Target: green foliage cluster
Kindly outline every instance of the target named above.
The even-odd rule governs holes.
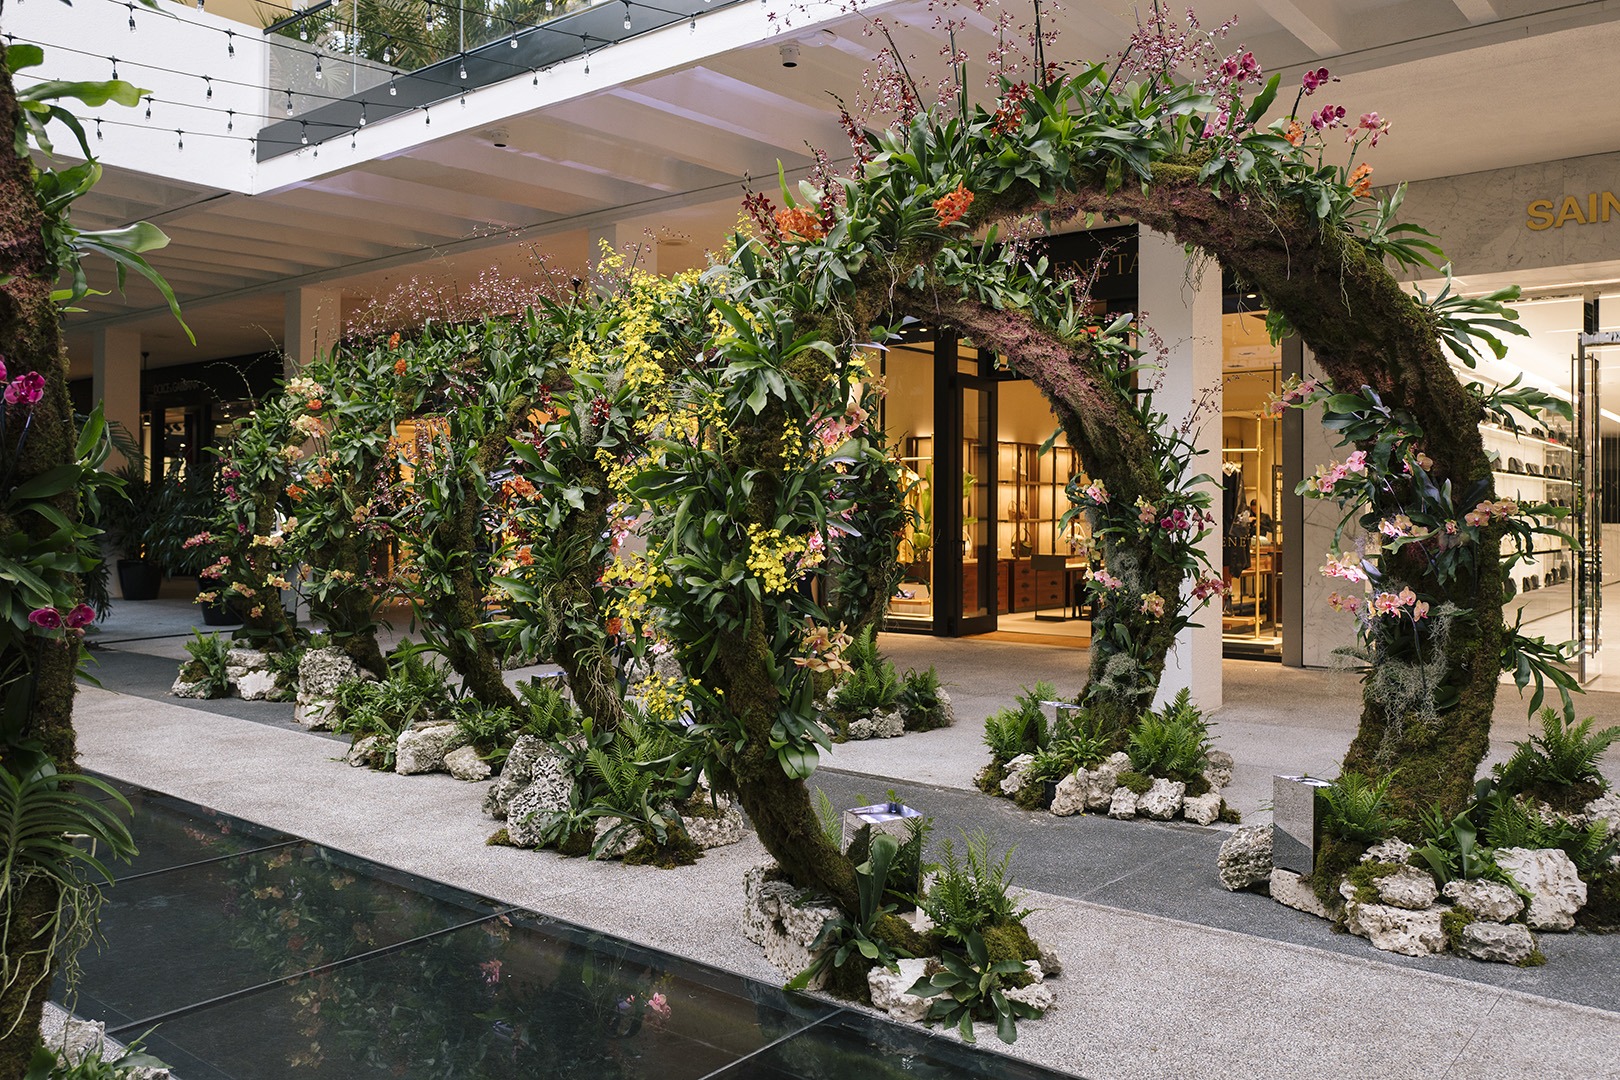
[[[107,1058],[103,1052],[87,1052],[75,1059],[62,1050],[41,1046],[36,1049],[22,1080],[124,1080],[141,1075],[148,1069],[166,1069],[167,1065],[159,1059],[140,1050],[138,1041],[115,1058]]]
[[[1560,809],[1580,809],[1572,803],[1584,803],[1600,795],[1609,786],[1598,769],[1598,761],[1611,746],[1620,741],[1620,725],[1593,732],[1594,718],[1588,718],[1577,723],[1548,708],[1541,712],[1542,733],[1516,743],[1514,752],[1507,761],[1495,767],[1493,772],[1503,788],[1510,793],[1531,795]]]
[[[901,681],[894,664],[880,654],[875,641],[875,627],[869,626],[856,636],[843,651],[843,659],[851,668],[835,686],[835,693],[829,712],[842,734],[851,722],[895,709],[901,702]]]
[[[221,698],[228,695],[230,686],[227,674],[227,660],[230,644],[216,633],[204,634],[198,630],[194,630],[192,640],[186,642],[185,647],[191,659],[181,668],[181,675],[186,681],[201,684],[205,689],[207,698]]]
[[[1407,822],[1397,817],[1390,790],[1394,777],[1388,774],[1375,780],[1349,770],[1330,786],[1316,789],[1315,797],[1317,801],[1322,832],[1344,840],[1365,844],[1373,844],[1392,836],[1407,826]]]
[[[908,993],[932,1000],[924,1021],[931,1026],[936,1023],[956,1026],[964,1042],[975,1042],[973,1022],[982,1020],[996,1023],[998,1037],[1008,1045],[1016,1041],[1016,1020],[1039,1016],[1040,1012],[1028,1003],[1006,997],[1005,992],[1028,977],[1024,964],[1016,959],[992,959],[981,933],[970,931],[963,937],[961,954],[947,949],[940,957],[935,970],[926,974],[908,989]]]
[[[1127,752],[1134,770],[1149,776],[1167,778],[1189,784],[1201,781],[1211,747],[1208,735],[1208,724],[1191,702],[1189,689],[1183,688],[1163,711],[1145,713],[1130,734]]]
[[[1056,686],[1041,680],[1032,688],[1025,688],[1015,699],[1013,705],[991,714],[985,721],[984,743],[989,749],[995,765],[1003,766],[1014,758],[1026,753],[1033,754],[1045,749],[1053,735],[1041,705],[1044,701],[1057,699]],[[1065,726],[1060,719],[1058,727]]]
[[[918,905],[935,924],[939,934],[949,941],[965,942],[969,934],[981,933],[994,927],[1020,923],[1032,910],[1020,906],[1009,870],[1013,849],[1009,848],[998,859],[991,854],[989,837],[982,828],[970,834],[963,832],[960,849],[949,836],[941,842],[936,877]]]
[[[396,741],[401,732],[414,723],[450,718],[457,695],[443,666],[433,660],[428,652],[418,647],[401,647],[390,658],[387,678],[375,681],[352,681],[341,684],[337,689],[331,718],[332,730],[339,734],[351,735],[356,742],[369,736],[379,736],[379,745],[372,757],[372,764],[385,771],[393,767]]]
[[[876,963],[894,971],[898,971],[898,953],[878,932],[878,921],[896,911],[895,905],[884,902],[888,889],[889,877],[900,850],[900,842],[887,834],[879,833],[871,838],[868,857],[856,866],[859,909],[852,915],[846,914],[827,920],[810,947],[815,956],[812,964],[787,983],[788,989],[805,989],[828,967],[838,971],[855,960],[863,973],[870,964]]]
[[[924,877],[936,867],[926,860],[925,853],[934,825],[933,819],[927,815],[906,820],[906,837],[901,840],[890,867],[885,899],[900,911],[909,911],[915,908]],[[845,853],[857,865],[867,861],[876,834],[870,825],[862,825],[851,838]],[[898,802],[891,791],[890,802]]]
[[[948,702],[941,697],[942,690],[937,670],[931,665],[925,671],[908,670],[902,678],[898,698],[907,731],[926,731],[950,725],[953,719]]]

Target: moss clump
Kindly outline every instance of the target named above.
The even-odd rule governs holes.
[[[1195,774],[1185,781],[1184,797],[1197,797],[1208,793],[1212,789],[1209,780],[1203,774]]]
[[[586,829],[575,832],[556,846],[560,854],[570,857],[582,857],[589,854],[594,843],[594,831]]]
[[[1021,962],[1040,959],[1040,951],[1023,924],[1018,922],[996,923],[980,930],[991,963],[1007,960]],[[1033,976],[1026,972],[1005,978],[1006,984],[1015,987],[1023,987],[1033,982]]]
[[[1543,952],[1537,947],[1526,957],[1522,960],[1517,962],[1516,966],[1523,968],[1538,967],[1547,964],[1547,958]]]
[[[1588,902],[1576,915],[1577,924],[1585,929],[1597,932],[1620,932],[1620,871],[1606,871],[1591,876],[1588,881]]]
[[[1331,909],[1337,907],[1341,901],[1337,891],[1339,883],[1359,862],[1361,856],[1367,849],[1367,844],[1324,834],[1319,841],[1315,855],[1314,868],[1308,878],[1319,899]]]
[[[518,846],[512,840],[507,828],[503,826],[495,831],[485,842],[487,846],[501,846],[514,847]]]
[[[829,969],[825,992],[841,999],[870,1004],[870,987],[867,976],[872,963],[855,950],[844,964]]]
[[[1233,808],[1223,799],[1221,803],[1218,815],[1218,820],[1224,823],[1235,824],[1240,824],[1242,820],[1240,812]]]
[[[1355,901],[1359,903],[1381,903],[1381,898],[1377,884],[1379,880],[1396,872],[1400,867],[1396,864],[1378,861],[1359,863],[1350,869],[1345,877],[1356,889]]]
[[[1129,770],[1120,774],[1118,778],[1118,785],[1127,788],[1139,796],[1147,793],[1152,787],[1153,779],[1145,774]]]
[[[1475,916],[1471,913],[1454,907],[1442,914],[1441,924],[1448,946],[1455,949],[1462,938],[1462,934],[1465,927],[1476,921]]]
[[[984,793],[996,796],[1002,796],[1000,784],[1005,775],[1005,763],[998,760],[994,760],[978,772],[975,778],[975,785]]]
[[[1020,808],[1031,811],[1037,811],[1049,808],[1053,797],[1055,785],[1032,780],[1024,784],[1013,797],[1014,801]]]
[[[643,840],[623,856],[623,862],[627,865],[650,865],[665,869],[694,864],[702,855],[702,850],[683,829],[669,832],[666,843],[660,844],[649,838]]]

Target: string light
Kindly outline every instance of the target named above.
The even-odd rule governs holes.
[[[690,17],[689,32],[694,33],[697,28],[696,26],[695,13]]]
[[[587,50],[584,55],[584,75],[590,75],[590,54]]]
[[[467,79],[468,75],[463,61],[458,61],[458,78],[463,81]]]
[[[196,0],[196,9],[199,11],[203,11],[205,8],[205,0]]]
[[[206,86],[205,100],[212,100],[213,96],[212,81],[211,76],[204,75],[202,77]]]
[[[391,35],[383,34],[384,44],[382,55],[382,59],[383,63],[387,64],[392,62],[392,44]]]
[[[100,117],[94,119],[95,127],[95,136],[98,142],[103,140],[103,136]]]
[[[463,109],[466,105],[466,93],[464,88],[460,96],[460,104]]]
[[[292,91],[289,86],[285,91],[286,98],[285,107],[286,115],[290,117],[294,115],[294,104]]]
[[[177,152],[184,152],[184,131],[180,129],[176,129],[177,135]]]
[[[532,81],[532,85],[536,87],[538,86],[538,71],[531,68]]]
[[[134,13],[134,3],[127,4],[129,10],[128,25],[130,32],[134,33],[137,29]]]
[[[250,156],[256,156],[256,138],[250,137],[248,141],[249,143]]]
[[[117,66],[118,61],[116,57],[111,57],[111,76],[112,80],[117,81],[119,78]]]
[[[395,80],[395,75],[391,73],[389,79],[388,92],[390,96],[397,96],[398,91]]]
[[[357,147],[357,129],[351,132],[351,150],[355,150]]]
[[[234,110],[227,110],[227,132],[232,132],[234,129]]]
[[[314,76],[318,81],[324,78],[323,74],[322,59],[318,53],[315,58],[314,72]]]
[[[625,10],[622,27],[627,31],[632,29],[631,6],[629,0],[624,0]]]
[[[424,105],[423,107],[425,126],[431,126],[431,121],[430,110],[429,106]]]
[[[228,51],[228,57],[235,58],[234,37],[234,31],[226,31]]]
[[[307,121],[301,120],[299,121],[301,132],[300,141],[303,146],[309,145],[309,140],[307,130]]]
[[[362,100],[360,114],[358,122],[358,126],[363,127],[367,124],[367,103]]]
[[[511,34],[509,40],[509,48],[514,49],[518,48],[517,24],[513,21]]]
[[[153,97],[149,95],[145,97],[146,104],[145,119],[149,121],[152,117],[152,111]]]

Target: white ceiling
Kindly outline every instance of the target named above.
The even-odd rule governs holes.
[[[96,298],[68,322],[70,348],[80,373],[87,374],[92,329],[117,322],[140,330],[153,367],[260,351],[281,339],[284,291],[297,284],[336,287],[350,298],[388,289],[414,277],[469,280],[494,262],[520,269],[538,251],[565,266],[583,265],[589,229],[619,222],[621,238],[644,230],[692,237],[687,246],[659,248],[660,270],[690,265],[721,240],[737,217],[744,176],[772,188],[779,162],[791,174],[811,165],[808,145],[848,153],[828,92],[853,99],[876,46],[861,16],[844,16],[815,30],[794,26],[783,33],[804,43],[798,68],[783,69],[776,37],[643,80],[505,119],[507,147],[494,148],[487,129],[458,133],[259,196],[235,194],[108,169],[104,185],[80,204],[80,222],[92,228],[150,219],[170,233],[172,244],[151,258],[179,293],[199,344],[189,346],[149,285],[133,279],[125,294]],[[1608,151],[1620,145],[1620,80],[1598,78],[1620,49],[1620,2],[1566,4],[1526,0],[1224,0],[1240,16],[1231,44],[1241,41],[1291,86],[1305,67],[1324,63],[1345,76],[1329,95],[1355,113],[1376,110],[1395,119],[1394,133],[1374,152],[1379,183],[1446,175]],[[1125,0],[1074,1],[1058,18],[1063,37],[1049,56],[1101,58],[1122,48],[1135,21]],[[881,7],[914,71],[939,70],[934,7],[919,0]],[[970,81],[983,80],[990,23],[968,7],[970,28],[958,36],[970,58]],[[598,61],[610,76],[611,50]]]

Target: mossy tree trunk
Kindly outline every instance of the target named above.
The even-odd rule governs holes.
[[[596,555],[603,550],[601,538],[610,526],[607,509],[613,498],[605,472],[594,462],[585,468],[592,474],[583,485],[587,490],[583,507],[567,514],[552,541],[560,550],[560,573],[544,585],[557,627],[552,659],[563,669],[575,701],[584,714],[595,719],[599,728],[617,729],[625,717],[625,708],[612,658],[607,650],[605,636],[608,616],[602,605],[606,594],[597,584],[606,568]]]
[[[432,592],[423,600],[425,612],[447,660],[462,679],[464,688],[480,703],[489,708],[517,708],[517,697],[504,681],[501,659],[482,626],[489,620],[484,600],[488,587],[475,562],[486,548],[480,505],[464,492],[452,513],[444,515],[430,542],[441,551],[454,553],[449,570],[450,590]]]
[[[1267,205],[1259,197],[1216,196],[1197,182],[1198,161],[1157,166],[1155,180],[1146,192],[1130,185],[1106,194],[1099,177],[1077,176],[1073,191],[1058,195],[1055,213],[1126,216],[1203,250],[1260,292],[1269,307],[1285,315],[1335,385],[1347,388],[1371,387],[1390,407],[1408,412],[1424,432],[1423,449],[1433,459],[1432,478],[1462,488],[1492,478],[1479,429],[1483,410],[1458,379],[1440,346],[1435,321],[1355,239],[1318,225],[1303,207]],[[1392,791],[1402,813],[1409,817],[1434,804],[1453,814],[1470,799],[1475,773],[1487,749],[1504,641],[1500,529],[1482,531],[1474,579],[1440,582],[1429,573],[1419,544],[1404,547],[1397,572],[1414,588],[1460,608],[1444,659],[1444,684],[1458,689],[1458,701],[1431,724],[1411,715],[1393,715],[1369,692],[1364,697],[1360,727],[1344,762],[1344,769],[1379,775],[1394,771]]]
[[[1152,437],[1126,394],[1097,367],[1102,361],[1086,339],[1064,340],[1025,311],[993,308],[979,301],[930,289],[901,295],[898,304],[903,313],[960,330],[982,348],[1006,357],[1019,373],[1029,377],[1050,404],[1071,447],[1075,449],[1088,476],[1105,484],[1112,500],[1128,507],[1139,498],[1162,506],[1167,492],[1154,455]],[[1094,601],[1087,696],[1094,718],[1108,730],[1122,733],[1132,728],[1155,694],[1176,635],[1164,622],[1124,603],[1113,603]],[[1100,537],[1104,561],[1110,572],[1141,587],[1121,591],[1129,599],[1151,591],[1174,601],[1183,586],[1183,569],[1155,556],[1147,539],[1136,535]],[[1135,644],[1127,651],[1122,645],[1126,638]]]
[[[0,152],[0,351],[12,377],[33,370],[45,378],[44,396],[34,405],[25,449],[15,458],[15,444],[0,448],[8,474],[17,485],[50,469],[72,462],[76,432],[67,386],[67,366],[59,334],[59,313],[49,297],[58,269],[42,235],[43,216],[27,157],[12,152],[9,147]],[[41,743],[60,772],[74,771],[76,751],[71,709],[79,645],[75,637],[55,641],[30,633],[3,650],[0,666],[20,664],[31,673],[32,695],[22,737]],[[0,1039],[0,1079],[22,1078],[39,1036],[39,1018],[51,981],[43,949],[16,957],[20,977],[0,994],[0,1030],[18,1020],[11,1034]],[[59,899],[55,886],[37,878],[14,899],[6,941],[31,941],[54,915]],[[14,132],[20,115],[10,73],[0,64],[0,131]],[[57,530],[37,513],[11,521],[0,515],[0,529],[8,534],[21,529],[41,541]],[[74,490],[56,499],[56,509],[75,522],[79,516],[78,493]]]

